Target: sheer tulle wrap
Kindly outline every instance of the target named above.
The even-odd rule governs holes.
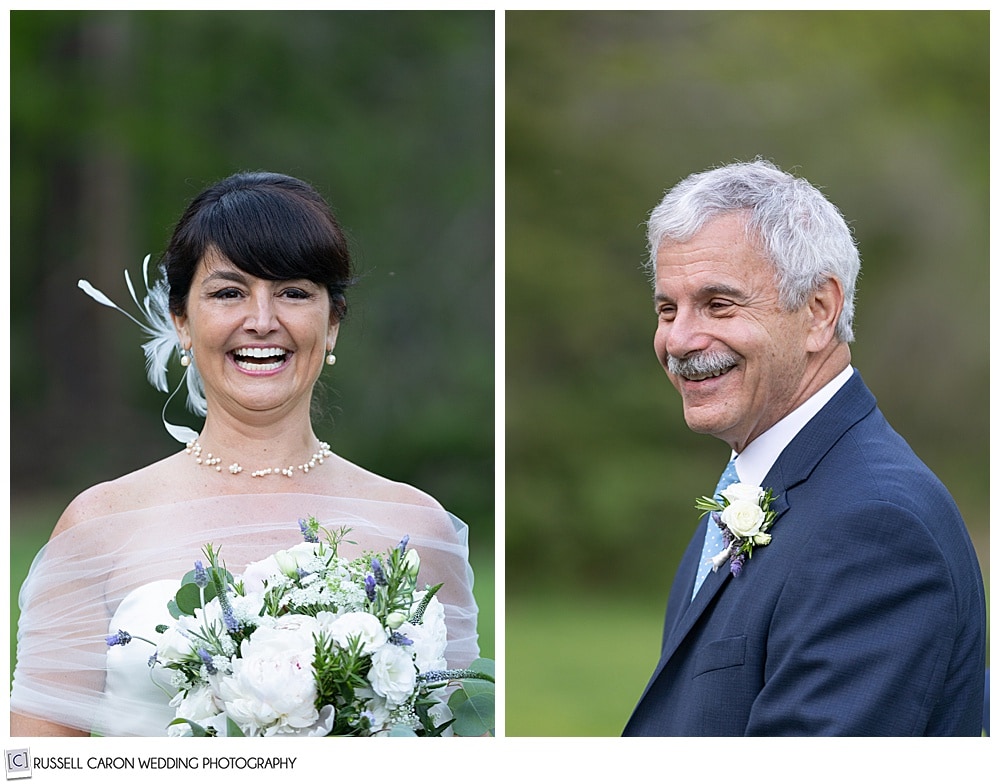
[[[37,555],[19,596],[18,654],[10,705],[13,712],[104,735],[162,736],[174,712],[164,704],[168,698],[152,678],[147,662],[154,648],[140,640],[109,649],[104,638],[120,629],[154,640],[154,627],[169,620],[165,604],[196,560],[204,560],[203,545],[213,544],[227,568],[237,577],[247,565],[303,541],[297,520],[314,515],[325,529],[351,528],[338,553],[349,558],[366,551],[385,552],[409,534],[409,548],[419,551],[421,585],[445,584],[437,596],[445,607],[449,636],[446,656],[451,667],[465,667],[478,656],[477,608],[472,592],[473,577],[468,560],[468,528],[463,522],[439,508],[365,500],[291,493],[224,496],[159,506],[85,521],[52,539]]]

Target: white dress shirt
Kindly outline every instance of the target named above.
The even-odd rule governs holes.
[[[742,483],[761,486],[765,477],[784,449],[801,430],[829,401],[835,394],[853,375],[854,368],[850,365],[798,407],[750,443],[736,458],[736,469]]]

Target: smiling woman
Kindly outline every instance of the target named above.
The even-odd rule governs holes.
[[[299,406],[309,407],[312,389],[321,372],[324,355],[333,355],[340,320],[322,285],[306,278],[273,281],[245,273],[212,245],[197,268],[183,314],[172,314],[183,348],[193,356],[205,388],[237,418],[246,418],[250,411],[284,418],[288,409]]]
[[[323,198],[306,182],[275,173],[235,174],[200,193],[182,216],[160,264],[164,277],[151,288],[143,306],[152,338],[146,346],[151,381],[165,391],[167,359],[176,350],[185,369],[190,408],[206,418],[200,434],[165,423],[186,448],[153,464],[85,491],[63,513],[49,542],[36,559],[22,592],[17,669],[11,697],[13,735],[89,734],[148,735],[191,732],[192,723],[229,714],[226,694],[205,695],[190,678],[151,679],[149,649],[118,647],[135,639],[156,642],[179,612],[181,577],[205,556],[225,550],[227,568],[243,568],[293,544],[304,533],[303,518],[314,519],[352,557],[410,546],[419,553],[420,585],[443,585],[420,609],[403,607],[403,619],[421,618],[440,604],[448,632],[435,671],[466,667],[479,655],[466,526],[421,490],[376,475],[340,457],[315,436],[310,417],[313,389],[325,365],[331,364],[353,268],[343,232]],[[420,731],[412,688],[404,700],[398,693],[359,695],[357,734],[377,734],[401,726]],[[226,617],[206,638],[187,631],[210,676],[239,668],[237,653],[228,664],[204,650],[215,645],[229,655],[266,623],[265,610],[244,618]],[[294,726],[280,716],[251,728],[261,734],[328,734],[335,709],[316,705],[318,685],[313,683]],[[213,595],[224,607],[245,598],[239,582],[234,590],[217,586]],[[379,589],[373,582],[352,600],[374,613]],[[406,637],[386,635],[389,645],[405,650]],[[81,283],[99,302],[114,305],[106,296]],[[318,623],[323,615],[316,600],[311,606]],[[442,703],[436,721],[448,719]],[[213,732],[229,731],[216,721]]]

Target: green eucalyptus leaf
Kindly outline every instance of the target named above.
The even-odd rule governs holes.
[[[201,591],[198,586],[193,583],[188,583],[181,586],[177,592],[175,598],[176,605],[181,613],[187,615],[194,615],[195,610],[201,607]]]
[[[467,696],[471,698],[480,694],[491,694],[495,693],[495,684],[491,681],[472,679],[466,679],[461,682],[461,689],[465,692]]]
[[[495,662],[493,659],[485,658],[477,658],[468,668],[468,669],[488,675],[495,680]]]
[[[488,693],[482,693],[471,696],[463,695],[463,699],[453,699],[462,692],[456,692],[449,701],[449,706],[452,710],[454,717],[453,732],[459,736],[474,736],[493,735],[495,731],[495,694],[492,690]]]

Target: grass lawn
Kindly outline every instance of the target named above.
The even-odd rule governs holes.
[[[555,596],[507,598],[505,618],[505,736],[619,736],[657,661],[662,629],[662,608],[655,600],[640,606],[576,594],[564,597]]]

